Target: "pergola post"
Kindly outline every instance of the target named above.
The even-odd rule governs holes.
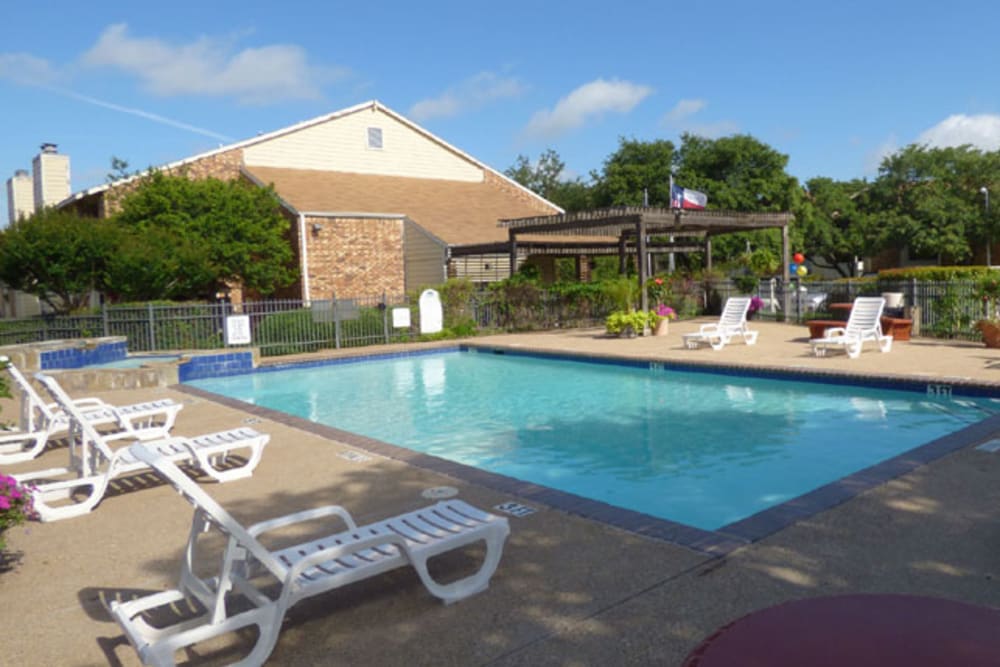
[[[786,321],[791,321],[791,315],[790,310],[791,306],[790,279],[790,274],[789,267],[791,259],[790,252],[790,245],[788,225],[786,224],[782,226],[782,254],[783,260],[782,265],[783,287],[783,310],[785,315]]]
[[[706,234],[705,241],[705,267],[707,272],[712,272],[712,247],[711,236]]]
[[[638,272],[641,308],[644,313],[649,311],[648,295],[646,289],[647,268],[648,258],[646,248],[646,224],[644,218],[640,216],[636,226],[637,238],[636,248],[638,257]],[[644,327],[643,335],[645,336],[649,334],[648,322]]]
[[[626,275],[627,271],[627,267],[626,262],[627,258],[626,249],[626,236],[624,228],[619,235],[618,247],[619,265],[619,275]]]
[[[510,254],[509,261],[510,264],[509,273],[511,277],[516,273],[517,267],[517,249],[516,232],[512,227],[509,231],[509,250]]]

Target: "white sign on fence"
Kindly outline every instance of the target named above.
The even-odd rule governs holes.
[[[228,345],[242,345],[251,343],[251,337],[250,320],[249,315],[231,315],[226,317],[225,326],[226,341]]]
[[[410,312],[410,308],[392,308],[392,322],[394,328],[409,328],[411,325]]]

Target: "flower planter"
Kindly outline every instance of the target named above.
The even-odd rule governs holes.
[[[669,319],[663,319],[658,322],[653,330],[653,334],[657,336],[664,336],[668,335],[669,331]]]
[[[880,323],[882,328],[883,334],[892,336],[895,342],[909,341],[911,333],[912,319],[902,318],[896,318],[885,316],[881,316]]]
[[[989,320],[980,320],[976,325],[982,335],[986,347],[991,348],[1000,348],[1000,322]]]

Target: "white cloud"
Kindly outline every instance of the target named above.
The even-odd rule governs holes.
[[[917,142],[934,147],[951,147],[969,144],[977,148],[990,151],[1000,149],[1000,115],[988,114],[975,115],[955,114],[947,118],[919,135]]]
[[[155,38],[136,38],[129,35],[127,24],[114,24],[105,29],[95,44],[82,58],[83,65],[115,68],[137,77],[145,89],[160,96],[189,95],[232,96],[241,102],[251,104],[272,103],[295,99],[315,99],[320,97],[322,85],[342,77],[346,70],[311,66],[303,49],[294,45],[272,45],[235,52],[230,40],[202,36],[188,44],[171,44]]]
[[[697,113],[708,105],[703,99],[682,99],[676,104],[674,108],[665,115],[663,119],[665,123],[671,124],[675,124],[692,115]]]
[[[542,110],[535,113],[525,129],[525,135],[543,138],[552,138],[582,126],[592,119],[601,117],[604,113],[627,113],[653,92],[651,87],[636,84],[626,81],[598,79],[581,86],[559,101],[552,110]]]
[[[8,80],[21,85],[40,85],[52,82],[56,79],[56,73],[47,61],[26,53],[5,53],[0,55],[0,80]]]
[[[899,150],[898,140],[895,135],[891,135],[864,156],[863,174],[867,177],[872,176],[876,176],[883,160],[895,153]]]
[[[712,122],[696,122],[692,117],[698,114],[708,106],[707,100],[699,99],[682,99],[669,111],[662,118],[662,124],[675,129],[679,131],[706,138],[713,139],[738,132],[740,127],[734,122],[726,120]]]
[[[125,106],[79,93],[65,87],[52,83],[66,76],[50,65],[48,61],[30,54],[20,53],[0,53],[0,80],[8,80],[18,85],[41,89],[72,99],[118,112],[137,116],[158,123],[210,137],[222,141],[233,141],[229,137],[209,130],[137,108]]]
[[[412,106],[408,115],[418,122],[423,122],[432,118],[443,117],[452,117],[469,110],[480,108],[496,100],[519,96],[524,92],[525,86],[515,78],[500,77],[491,72],[482,72],[454,86],[449,88],[438,97],[422,100]]]

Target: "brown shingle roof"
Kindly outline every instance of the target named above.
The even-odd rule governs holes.
[[[264,184],[272,183],[281,198],[300,212],[352,212],[404,214],[429,232],[450,245],[461,245],[503,242],[509,238],[507,230],[498,227],[498,219],[533,216],[544,214],[539,208],[488,180],[478,183],[324,171],[251,166],[244,169]]]

